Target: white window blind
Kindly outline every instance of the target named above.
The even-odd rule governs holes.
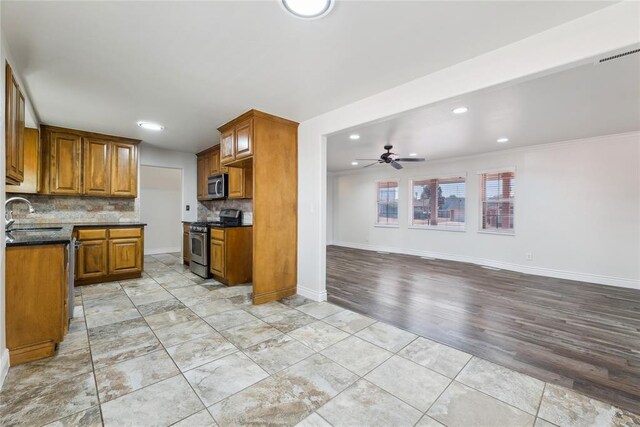
[[[482,230],[497,232],[510,233],[514,233],[514,208],[515,174],[512,170],[507,172],[500,172],[484,173],[480,175],[481,179],[481,226]]]
[[[418,180],[411,180],[411,187],[412,193],[411,220],[412,226],[418,227],[465,230],[466,177],[451,177],[449,178],[441,178]]]
[[[398,181],[384,181],[377,183],[377,205],[376,224],[383,225],[398,225],[398,189],[399,185]]]

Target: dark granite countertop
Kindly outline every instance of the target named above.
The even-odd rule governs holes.
[[[9,231],[5,233],[6,247],[17,246],[28,246],[70,243],[73,235],[73,229],[76,227],[90,228],[103,227],[141,227],[147,225],[139,222],[130,222],[126,223],[116,222],[100,222],[98,223],[48,223],[26,224],[13,224]],[[31,230],[20,231],[20,229],[33,229]]]
[[[233,228],[252,227],[252,224],[240,224],[242,225],[225,226],[213,225],[209,225],[209,228],[224,229]]]

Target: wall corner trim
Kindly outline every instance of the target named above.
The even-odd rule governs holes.
[[[8,349],[5,348],[0,355],[0,391],[2,388],[2,386],[8,372],[9,368],[9,353]]]
[[[299,284],[297,286],[297,294],[314,301],[321,302],[327,300],[327,294],[326,290],[322,292],[317,291],[303,286]]]

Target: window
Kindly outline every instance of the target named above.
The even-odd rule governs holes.
[[[506,233],[514,233],[514,202],[515,174],[512,170],[504,172],[484,173],[480,175],[481,179],[481,229],[488,231]]]
[[[466,187],[465,177],[452,177],[450,178],[443,178],[416,180],[411,181],[412,200],[411,221],[412,226],[438,229],[465,230],[465,209]]]
[[[398,225],[398,181],[385,181],[377,183],[377,207],[376,224],[381,225]]]

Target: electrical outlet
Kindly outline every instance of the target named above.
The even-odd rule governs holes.
[[[532,261],[533,259],[533,254],[531,252],[527,252],[525,255],[525,259],[528,261]]]
[[[186,211],[190,211],[190,205],[186,205]]]

